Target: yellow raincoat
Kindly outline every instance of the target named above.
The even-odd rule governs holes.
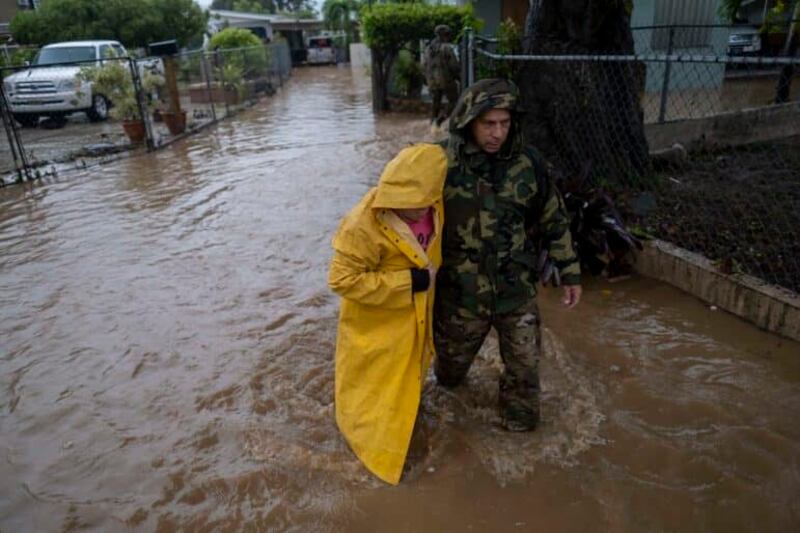
[[[329,272],[329,286],[342,297],[336,346],[335,403],[337,424],[353,451],[369,470],[388,483],[397,484],[401,476],[419,405],[422,385],[434,352],[432,340],[432,314],[435,282],[432,278],[428,290],[412,293],[411,269],[438,268],[441,262],[441,236],[443,221],[442,189],[447,166],[445,151],[437,145],[421,144],[403,149],[386,167],[376,188],[371,189],[343,220],[333,240],[334,253]],[[407,225],[392,208],[420,208],[434,206],[434,233],[425,252]]]

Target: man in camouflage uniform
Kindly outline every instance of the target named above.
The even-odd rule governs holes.
[[[458,97],[458,82],[460,75],[460,69],[458,60],[449,41],[451,33],[450,28],[446,25],[438,25],[435,29],[436,37],[430,41],[425,50],[425,72],[426,80],[432,99],[432,122],[438,126],[449,116]],[[448,104],[443,115],[441,111],[443,96],[446,96]]]
[[[539,420],[539,383],[538,366],[541,348],[540,321],[536,298],[540,249],[547,252],[564,286],[564,304],[574,308],[581,296],[579,265],[571,242],[570,221],[561,196],[530,148],[524,146],[519,119],[518,92],[514,83],[500,79],[481,80],[465,90],[458,101],[449,126],[450,136],[445,142],[448,155],[448,172],[444,189],[445,221],[442,247],[443,263],[437,275],[434,339],[436,348],[435,374],[440,385],[451,388],[462,382],[491,327],[497,331],[504,370],[499,383],[499,406],[503,427],[513,431],[534,430]]]

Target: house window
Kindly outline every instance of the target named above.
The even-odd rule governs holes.
[[[712,27],[687,27],[685,26],[710,25],[715,23],[715,11],[719,0],[656,0],[654,26],[679,26],[674,29],[673,50],[692,48],[700,48],[709,46]],[[653,30],[652,47],[656,50],[664,50],[668,49],[670,29],[665,28]]]

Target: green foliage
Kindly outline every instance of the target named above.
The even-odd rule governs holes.
[[[21,47],[16,50],[7,58],[5,54],[0,54],[0,67],[16,67],[23,66],[27,62],[32,61],[39,49],[38,47]]]
[[[175,39],[182,47],[206,30],[207,14],[192,0],[47,0],[36,11],[20,11],[11,22],[11,32],[17,42],[43,45],[54,42],[89,39],[115,39],[130,47],[142,47],[152,42]]]
[[[522,54],[522,31],[510,18],[500,24],[495,35],[498,41],[496,49],[496,53],[501,54]],[[480,56],[476,63],[477,73],[479,79],[500,77],[510,79],[514,79],[521,64],[509,61],[497,61]]]
[[[791,9],[795,10],[793,18],[797,18],[800,13],[800,3],[796,0],[777,0],[773,6],[767,11],[767,20],[765,20],[762,30],[768,32],[775,31],[780,28],[785,30],[785,14]],[[719,5],[718,12],[723,19],[732,22],[736,21],[738,12],[744,3],[744,0],[722,0]]]
[[[277,14],[298,19],[312,19],[316,18],[316,12],[313,8],[308,7],[304,8],[299,8],[295,10],[279,10]]]
[[[721,18],[728,21],[732,22],[736,20],[738,12],[742,4],[743,0],[722,0],[719,5],[718,9],[718,13]]]
[[[147,24],[153,24],[154,33],[147,42],[155,42],[162,40],[176,38],[180,46],[185,46],[192,40],[206,31],[207,26],[208,14],[200,8],[194,0],[138,0],[145,3],[145,11],[151,14]],[[131,2],[131,0],[120,0],[126,2]]]
[[[345,37],[339,37],[336,41],[338,46],[346,47],[350,42],[357,42],[359,38],[357,26],[357,21],[361,6],[365,3],[361,0],[325,0],[322,6],[322,14],[325,29],[334,32],[343,32]]]
[[[10,22],[10,30],[15,40],[20,43],[46,43],[50,40],[43,37],[48,30],[44,18],[39,15],[40,11],[29,11],[19,11]]]
[[[106,61],[100,66],[89,66],[81,68],[77,78],[83,82],[88,82],[92,84],[92,91],[104,95],[112,104],[109,114],[114,118],[120,120],[139,120],[140,116],[136,93],[134,89],[130,68],[127,61],[111,61]],[[150,95],[159,87],[163,86],[166,80],[161,76],[145,71],[142,76],[141,82],[143,92]],[[153,106],[156,102],[150,102],[149,106]]]
[[[222,30],[211,37],[210,42],[210,47],[212,50],[219,49],[228,49],[261,46],[261,40],[253,33],[249,30],[241,28],[233,28],[229,27]]]
[[[422,67],[413,54],[407,50],[402,50],[398,55],[393,68],[393,78],[395,87],[398,89],[401,95],[407,97],[412,96],[420,90],[425,81],[425,77]]]
[[[254,13],[267,13],[267,7],[261,1],[257,0],[235,0],[231,6],[231,10],[239,12]]]
[[[446,5],[431,5],[419,3],[391,3],[389,4],[377,4],[361,9],[361,24],[364,40],[368,46],[390,53],[398,50],[408,42],[433,38],[434,28],[440,24],[447,24],[451,29],[456,39],[467,26],[477,30],[482,26],[482,22],[474,16],[471,4],[461,7]]]
[[[234,63],[227,63],[220,68],[215,69],[215,75],[217,79],[219,79],[225,89],[236,91],[240,99],[244,97],[245,90],[244,77],[244,71],[241,65]]]
[[[230,65],[234,66],[231,72],[239,72],[243,78],[255,78],[264,74],[269,64],[267,52],[260,39],[247,29],[237,28],[226,28],[213,36],[210,41],[210,48],[214,50],[221,50],[225,66]]]

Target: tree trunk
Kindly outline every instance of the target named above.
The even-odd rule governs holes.
[[[524,126],[528,141],[537,148],[562,172],[569,176],[584,172],[597,184],[630,187],[644,184],[649,172],[648,146],[644,133],[640,96],[644,91],[645,67],[642,63],[620,62],[547,61],[526,61],[518,77],[524,105],[528,111]],[[630,23],[631,0],[533,0],[525,27],[525,51],[529,54],[633,54],[634,49]]]
[[[384,112],[389,110],[388,89],[389,75],[397,52],[385,52],[373,47],[371,50],[371,74],[372,82],[373,112],[378,113]]]

